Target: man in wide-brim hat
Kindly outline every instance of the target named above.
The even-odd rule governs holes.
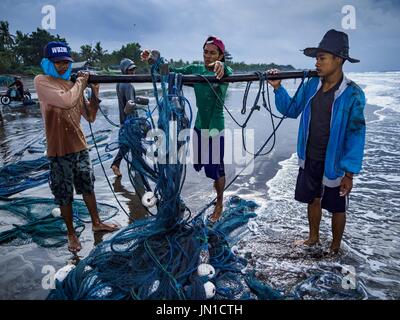
[[[362,89],[344,75],[343,70],[343,64],[347,61],[354,64],[360,61],[349,56],[349,41],[346,33],[330,29],[323,38],[318,47],[311,47],[303,50],[305,55],[316,58],[316,67],[320,78],[313,78],[307,84],[303,84],[293,101],[279,80],[268,82],[274,87],[276,108],[284,115],[291,118],[296,118],[301,115],[298,137],[297,152],[300,166],[295,191],[295,199],[308,205],[309,236],[307,240],[296,243],[310,246],[319,244],[319,228],[323,208],[332,213],[332,231],[333,237],[329,252],[333,254],[338,254],[346,222],[346,213],[349,202],[349,195],[353,186],[353,175],[359,173],[361,169],[365,140],[365,122],[364,115],[365,97]],[[276,74],[278,70],[269,70],[269,74]]]

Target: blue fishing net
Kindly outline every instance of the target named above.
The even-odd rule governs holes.
[[[162,227],[158,216],[143,220],[137,221],[120,231],[109,240],[101,243],[73,270],[63,282],[56,282],[56,289],[49,294],[49,299],[187,299],[206,299],[204,284],[209,280],[213,281],[216,286],[216,292],[215,299],[246,299],[255,298],[250,289],[246,284],[246,274],[242,271],[246,267],[247,261],[233,253],[225,232],[233,231],[231,219],[236,220],[235,224],[237,228],[246,224],[249,217],[254,217],[255,213],[248,208],[255,208],[254,203],[234,197],[228,201],[226,212],[227,216],[222,219],[217,227],[205,226],[201,218],[188,221],[184,219],[180,219],[168,227]],[[215,269],[215,275],[211,280],[206,276],[200,276],[197,271],[200,263],[211,264]],[[271,294],[276,294],[274,290],[270,289]]]
[[[4,217],[5,214],[12,214],[20,218],[25,222],[18,225],[13,225],[13,228],[0,233],[0,245],[21,245],[33,242],[43,247],[59,247],[67,244],[67,230],[63,218],[52,213],[54,208],[58,208],[53,199],[24,197],[26,198],[0,198],[0,211]],[[85,204],[82,200],[73,200],[73,208],[74,226],[78,235],[83,231],[85,227],[84,223],[90,222],[90,216]],[[108,204],[98,203],[97,206],[101,220],[108,220],[117,214],[118,210],[117,208]]]
[[[40,185],[47,182],[49,178],[49,160],[44,156],[33,160],[22,160],[15,163],[8,164],[0,168],[0,196],[7,197],[17,193]],[[108,138],[112,130],[100,130],[102,131],[97,131],[94,139],[90,136],[88,137],[89,151],[93,148],[94,143],[100,142]],[[99,160],[98,156],[92,156],[92,164],[96,165],[100,163],[100,159],[103,162],[112,158],[111,153],[103,153]],[[32,152],[45,152],[45,146],[32,145],[23,149]],[[99,145],[100,148],[103,145]]]
[[[177,144],[178,150],[189,141],[173,141],[174,133],[169,131],[170,120],[176,123],[177,133],[191,125],[191,116],[187,116],[189,106],[181,91],[181,76],[175,74],[161,75],[157,74],[163,59],[159,60],[152,68],[152,77],[161,76],[161,98],[155,81],[153,82],[158,114],[157,128],[162,129],[164,134],[165,149],[154,151],[153,147],[158,141],[154,138],[149,138],[147,133],[156,128],[151,113],[141,117],[129,116],[120,131],[119,144],[127,161],[130,177],[139,175],[147,191],[158,199],[154,216],[144,220],[136,221],[118,232],[110,239],[101,243],[84,259],[74,268],[62,282],[56,280],[56,288],[50,292],[48,299],[202,299],[213,297],[217,299],[253,299],[257,297],[247,283],[249,277],[244,270],[248,262],[231,251],[231,246],[236,242],[235,236],[231,236],[233,231],[244,226],[248,220],[256,215],[254,211],[257,206],[254,202],[234,197],[226,204],[222,219],[214,225],[209,224],[204,216],[205,209],[194,216],[181,197],[181,191],[184,184],[186,172],[184,164],[169,162],[169,144]],[[214,271],[207,273],[201,272],[200,265],[211,265]],[[215,293],[210,295],[210,283],[214,283]],[[159,161],[148,161],[149,155]],[[270,288],[271,296],[277,297],[276,293]]]

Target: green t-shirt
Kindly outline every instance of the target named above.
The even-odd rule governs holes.
[[[226,92],[228,87],[228,83],[218,84],[216,83],[212,84],[214,91],[213,91],[209,83],[199,83],[194,85],[197,109],[198,109],[196,118],[195,127],[199,129],[210,129],[208,130],[216,129],[221,132],[224,128],[224,110],[223,103],[225,102]],[[170,71],[185,74],[211,75],[215,75],[215,73],[209,70],[202,64],[193,64],[180,68],[170,68]],[[225,76],[233,73],[231,68],[225,64],[224,66]],[[219,96],[219,100],[214,92],[215,91]]]

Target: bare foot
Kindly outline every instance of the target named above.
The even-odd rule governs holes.
[[[305,240],[298,240],[294,241],[294,245],[297,246],[305,245],[308,246],[313,246],[318,245],[320,244],[319,240],[316,240],[309,239]]]
[[[223,209],[223,205],[216,204],[213,214],[210,216],[209,220],[213,223],[214,223],[220,219],[222,214]]]
[[[76,234],[68,234],[68,250],[73,253],[77,253],[78,252],[82,249],[81,244]]]
[[[324,252],[324,256],[329,257],[334,257],[338,256],[340,252],[340,248],[334,248],[336,249],[330,248],[329,251]]]
[[[120,168],[115,165],[114,165],[110,168],[112,168],[113,172],[117,177],[121,177],[122,175],[119,169]]]
[[[92,230],[95,232],[101,231],[106,232],[111,232],[115,231],[119,229],[119,226],[115,224],[111,224],[105,223],[99,222],[101,223],[93,224],[92,226]]]
[[[336,247],[330,246],[329,253],[330,251],[330,255],[337,255],[339,253],[340,249],[340,247]]]

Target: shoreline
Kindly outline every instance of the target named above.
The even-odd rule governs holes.
[[[270,155],[258,158],[252,175],[240,177],[225,195],[225,201],[231,195],[238,195],[246,199],[253,199],[262,206],[257,211],[258,219],[264,220],[271,211],[270,205],[277,201],[271,198],[268,183],[274,179],[283,167],[281,163],[290,158],[296,151],[298,120],[287,119],[282,124],[277,133],[277,143],[274,150]],[[21,273],[15,276],[23,278],[25,270],[31,270],[32,279],[39,280],[43,277],[40,267],[43,265],[43,261],[57,269],[65,265],[71,258],[66,248],[62,247],[56,251],[48,250],[43,250],[35,244],[28,244],[20,247],[4,246],[1,251],[5,257],[21,259]],[[189,165],[186,186],[181,196],[196,213],[213,194],[212,184],[209,179],[204,176],[203,172],[197,173]],[[131,210],[138,203],[133,192],[132,187],[126,174],[126,164],[122,167],[124,175],[117,191],[116,181],[109,169],[110,162],[103,163],[107,173],[124,208]],[[47,296],[47,292],[35,283],[27,284],[27,291],[17,292],[20,286],[15,282],[3,283],[9,286],[9,291],[6,295],[15,299],[26,298],[43,299]],[[116,206],[116,202],[110,191],[100,166],[95,166],[96,182],[96,195],[99,202],[111,204]],[[103,239],[95,238],[88,225],[82,235],[81,241],[83,248],[81,255],[86,257],[99,241],[108,239],[111,235],[105,235]],[[18,197],[30,196],[51,197],[51,193],[47,184],[21,192]],[[114,111],[115,106],[115,98],[111,99],[110,93],[114,91],[116,87],[112,84],[104,87],[106,109],[110,111],[113,117],[117,117]],[[380,118],[376,113],[385,108],[379,106],[367,104],[365,112],[367,123]],[[239,113],[240,107],[233,107],[240,104],[237,98],[242,92],[232,90],[228,109],[234,108],[235,112]],[[267,119],[266,117],[255,117],[253,126],[262,136],[264,131],[263,125]],[[120,223],[124,228],[127,224],[127,218],[121,211],[113,221]],[[103,119],[94,126],[94,131],[100,128],[104,129],[104,121]],[[289,198],[293,196],[294,190],[287,190],[283,189]],[[233,126],[233,121],[227,117],[227,125]],[[115,137],[116,130],[110,138],[110,143]],[[37,123],[39,118],[35,118],[33,123]],[[137,92],[141,92],[142,88],[137,88]],[[16,126],[15,122],[7,126]],[[286,188],[285,184],[281,184],[282,188]],[[258,144],[262,140],[256,140]],[[137,212],[137,208],[132,212]]]
[[[283,150],[281,156],[277,157],[274,161],[275,165],[273,166],[278,168],[277,169],[271,178],[266,181],[267,193],[267,198],[268,196],[268,192],[270,188],[269,188],[267,184],[272,180],[275,178],[279,171],[283,169],[282,165],[281,164],[282,162],[290,159],[293,155],[297,155],[296,149],[293,149],[293,152]],[[377,105],[368,104],[368,102],[365,107],[365,115],[367,127],[367,131],[368,129],[368,124],[369,122],[378,120],[381,117],[375,113],[378,112],[384,109],[385,108]],[[295,138],[296,142],[297,140],[297,135]],[[266,199],[270,200],[269,198]]]

